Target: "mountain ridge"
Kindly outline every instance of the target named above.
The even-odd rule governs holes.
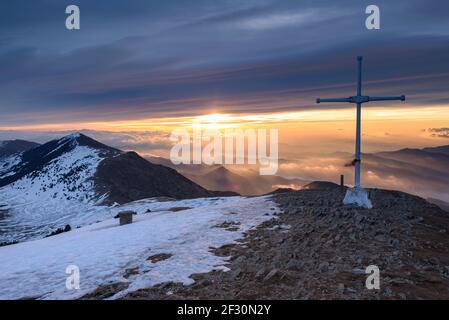
[[[95,169],[95,173],[91,178],[95,186],[95,192],[97,196],[108,195],[103,199],[108,203],[116,202],[121,203],[157,196],[164,196],[176,198],[192,198],[223,195],[236,195],[231,193],[210,191],[196,184],[174,170],[165,166],[151,163],[134,152],[126,152],[108,146],[80,133],[75,133],[53,140],[16,155],[14,159],[15,163],[9,163],[0,178],[0,187],[9,185],[27,176],[31,178],[40,174],[48,165],[58,161],[58,158],[79,148],[89,148],[93,154],[86,157],[92,157],[95,152],[100,159]],[[124,173],[132,176],[117,176]],[[83,171],[83,165],[78,169]],[[173,185],[167,185],[169,180]]]
[[[33,142],[25,140],[17,139],[13,139],[15,140],[8,140],[0,141],[0,159],[5,158],[12,155],[23,152],[28,150],[39,146],[40,144]]]
[[[76,133],[43,144],[31,149],[0,160],[0,242],[22,241],[44,236],[65,225],[80,226],[107,219],[110,211],[103,209],[140,200],[158,197],[165,197],[177,199],[192,199],[210,197],[235,196],[239,194],[228,192],[212,191],[204,188],[180,174],[176,170],[149,162],[134,152],[125,152],[108,146],[80,133]]]

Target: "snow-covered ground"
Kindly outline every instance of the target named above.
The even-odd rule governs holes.
[[[34,297],[42,299],[71,299],[80,297],[101,285],[126,281],[130,283],[128,288],[112,298],[119,298],[131,291],[168,281],[182,282],[186,284],[192,283],[191,274],[219,269],[226,271],[226,258],[213,255],[210,251],[210,247],[217,247],[234,242],[250,229],[271,218],[278,212],[277,206],[267,197],[230,197],[161,202],[150,200],[142,200],[116,208],[97,208],[113,214],[121,210],[134,210],[138,212],[133,224],[118,227],[118,219],[110,219],[49,238],[25,242],[0,248],[0,299],[14,299],[26,297]],[[68,265],[77,265],[80,270],[80,290],[67,290],[65,284],[68,276],[65,272]],[[215,226],[226,221],[240,223],[238,231],[229,231]],[[169,259],[154,263],[147,261],[148,257],[160,253],[173,254]],[[127,280],[123,277],[125,269],[138,268],[138,274],[130,276]],[[167,210],[174,207],[190,207],[191,209],[176,212]],[[152,212],[145,213],[149,208]]]
[[[103,207],[97,207],[92,204],[97,201],[92,179],[99,163],[102,159],[96,150],[83,146],[76,146],[76,148],[52,161],[40,171],[35,171],[14,182],[0,189],[0,205],[6,205],[10,208],[7,216],[0,220],[0,242],[13,241],[21,241],[44,236],[59,227],[69,224],[73,227],[86,225],[110,217]],[[12,163],[17,162],[14,157],[20,159],[20,155],[8,158],[8,167]],[[66,143],[73,143],[68,140]]]
[[[22,158],[20,154],[14,154],[16,155],[12,155],[5,158],[0,159],[0,178],[4,178],[15,174],[15,172],[11,170],[12,168],[21,162]]]

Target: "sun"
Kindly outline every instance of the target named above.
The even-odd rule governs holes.
[[[215,113],[214,114],[210,114],[196,117],[195,120],[199,121],[197,122],[213,123],[217,123],[228,122],[231,120],[231,116],[229,114],[225,114]]]
[[[219,129],[235,127],[239,125],[234,117],[228,114],[212,113],[214,114],[210,114],[199,116],[193,118],[193,125],[198,128],[207,129]]]

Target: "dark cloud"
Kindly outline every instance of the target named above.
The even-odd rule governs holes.
[[[312,101],[318,96],[353,95],[355,55],[363,54],[366,58],[365,71],[367,93],[377,95],[408,94],[410,105],[437,104],[448,100],[449,72],[449,21],[442,18],[442,10],[447,7],[447,1],[435,1],[430,11],[427,1],[416,0],[404,2],[378,1],[382,15],[382,30],[369,32],[364,27],[366,1],[326,1],[204,1],[77,1],[81,8],[82,26],[80,31],[64,30],[64,7],[70,3],[40,0],[36,1],[6,1],[0,12],[0,76],[0,125],[70,121],[122,119],[155,116],[199,114],[215,106],[224,112],[252,112],[281,111],[316,108]],[[323,105],[319,108],[336,107]]]

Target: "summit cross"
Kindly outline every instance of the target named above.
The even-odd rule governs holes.
[[[365,190],[361,186],[360,178],[361,162],[361,107],[363,103],[374,101],[395,101],[393,100],[405,101],[405,95],[388,97],[375,97],[362,95],[362,63],[363,57],[359,56],[357,58],[358,67],[357,70],[357,83],[356,94],[357,95],[345,98],[329,98],[323,99],[317,98],[316,103],[322,103],[331,102],[329,103],[341,102],[352,103],[356,104],[356,132],[355,155],[354,163],[355,167],[354,182],[354,188],[348,190],[345,196],[344,203],[347,204],[355,204],[363,207],[370,208],[372,207],[371,203]]]

